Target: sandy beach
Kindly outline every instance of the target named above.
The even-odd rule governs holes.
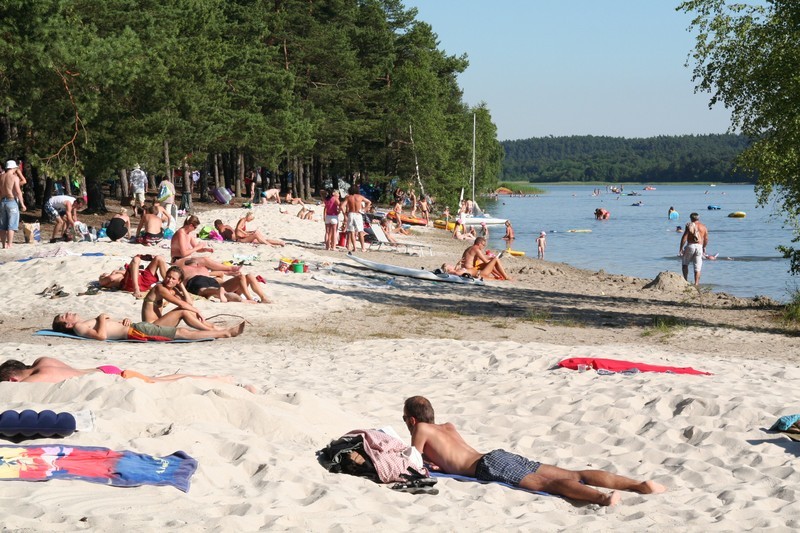
[[[342,253],[323,250],[324,223],[295,218],[296,205],[283,214],[277,205],[256,206],[253,226],[287,242],[286,248],[215,242],[214,259],[246,261],[242,270],[263,276],[272,305],[197,301],[196,305],[215,322],[248,321],[242,337],[190,344],[112,343],[34,336],[36,330],[49,328],[54,315],[71,309],[88,318],[102,313],[139,320],[141,301],[122,291],[79,296],[100,274],[121,266],[138,252],[169,256],[169,249],[111,242],[24,245],[0,252],[2,360],[54,356],[82,369],[110,363],[151,375],[182,373],[232,376],[261,390],[254,395],[239,387],[198,379],[156,385],[97,373],[56,384],[0,383],[3,409],[93,412],[94,427],[57,441],[66,445],[100,446],[161,456],[181,449],[200,463],[188,493],[161,486],[115,488],[78,481],[0,483],[0,497],[7,502],[2,525],[9,531],[139,530],[230,531],[283,530],[322,531],[510,531],[607,530],[672,531],[790,530],[800,528],[798,443],[766,430],[781,415],[800,413],[794,381],[800,380],[800,339],[797,328],[780,323],[775,303],[695,290],[675,272],[638,279],[527,258],[502,258],[514,282],[490,280],[480,287],[396,278],[361,268]],[[607,509],[490,485],[440,479],[438,495],[410,495],[358,477],[329,473],[316,461],[315,452],[350,430],[392,426],[409,442],[401,416],[404,398],[419,394],[431,399],[439,422],[452,421],[471,445],[484,453],[498,447],[568,469],[597,468],[666,485],[670,491],[659,495],[623,493],[621,505]],[[458,259],[467,245],[434,228],[418,228],[408,240],[431,244],[433,256],[370,250],[363,255],[375,261],[431,270]],[[558,361],[571,357],[601,357],[700,369],[711,376],[650,373],[605,375],[553,368]],[[199,213],[204,224],[219,218],[232,226],[247,210],[222,208]],[[307,274],[283,273],[275,270],[281,257],[301,259],[310,266]],[[50,300],[36,294],[55,282],[70,296]],[[54,441],[37,439],[24,442],[36,445]]]

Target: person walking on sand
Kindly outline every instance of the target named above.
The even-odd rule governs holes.
[[[601,470],[587,470],[573,471],[542,463],[499,449],[483,454],[468,445],[452,423],[436,424],[433,407],[426,397],[414,396],[404,400],[403,419],[411,435],[412,446],[418,450],[434,472],[438,470],[448,474],[467,476],[486,482],[500,482],[532,491],[543,491],[578,501],[595,503],[604,506],[614,506],[620,502],[621,496],[616,490],[625,490],[642,494],[656,494],[666,492],[666,487],[653,481],[639,481]],[[615,490],[610,493],[602,492],[592,487],[601,487]]]
[[[130,174],[129,179],[130,190],[132,198],[132,203],[135,215],[141,215],[145,209],[145,196],[146,194],[148,181],[146,173],[142,170],[138,162],[134,167]]]
[[[693,264],[694,276],[694,285],[699,287],[703,259],[708,243],[708,232],[706,226],[700,222],[698,213],[690,213],[690,222],[686,224],[685,230],[682,235],[679,247],[679,253],[682,258],[682,271],[684,279],[688,281],[689,264]]]
[[[491,274],[496,278],[502,280],[511,280],[504,269],[499,257],[488,257],[483,251],[486,245],[486,239],[482,237],[477,237],[472,245],[465,250],[460,261],[460,265],[466,272],[475,277],[486,277]]]
[[[6,165],[6,169],[4,172],[0,171],[0,243],[2,243],[2,248],[11,248],[13,243],[14,233],[18,230],[20,214],[20,210],[25,211],[27,209],[24,202],[19,175],[21,174],[15,161],[9,160]]]
[[[66,312],[55,316],[52,325],[53,330],[62,333],[70,334],[89,339],[100,340],[188,340],[226,338],[235,337],[242,333],[245,325],[244,320],[238,325],[225,329],[200,330],[139,322],[135,323],[127,318],[120,321],[110,318],[105,312],[92,319],[85,319],[73,312]]]
[[[347,196],[343,203],[346,220],[346,229],[348,233],[347,246],[348,250],[355,251],[356,247],[356,241],[360,242],[362,252],[366,252],[363,216],[363,210],[369,210],[372,205],[370,201],[363,196],[359,194],[359,186],[354,184],[350,188]]]
[[[536,241],[537,245],[537,255],[538,259],[544,260],[545,256],[546,245],[546,232],[542,231]]]

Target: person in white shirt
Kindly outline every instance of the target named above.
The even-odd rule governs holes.
[[[144,211],[145,199],[145,195],[147,188],[147,174],[141,169],[139,164],[136,164],[129,177],[130,190],[133,201],[132,202],[135,214],[139,214]]]

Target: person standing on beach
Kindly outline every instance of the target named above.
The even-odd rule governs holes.
[[[329,189],[324,204],[325,238],[325,250],[336,250],[337,240],[337,230],[339,223],[340,202],[339,191],[334,189]]]
[[[347,247],[349,251],[355,251],[356,247],[356,241],[360,241],[362,253],[366,251],[364,234],[363,211],[369,210],[372,205],[370,201],[363,196],[359,194],[359,186],[354,184],[350,187],[348,195],[343,203],[346,220],[346,229],[348,233]]]
[[[506,220],[505,224],[506,228],[505,235],[501,238],[507,242],[506,248],[511,249],[513,242],[515,238],[514,231],[512,224],[510,220]]]
[[[14,236],[14,232],[18,230],[20,209],[25,212],[26,208],[21,190],[21,186],[17,164],[14,160],[9,160],[6,165],[6,172],[0,172],[0,243],[2,243],[2,248],[11,248]]]
[[[484,454],[469,446],[452,423],[436,424],[434,410],[429,400],[421,396],[415,396],[404,400],[403,419],[411,435],[412,445],[422,454],[425,461],[431,464],[431,469],[449,474],[473,477],[484,482],[500,482],[532,491],[544,491],[578,501],[595,503],[604,506],[614,506],[620,502],[622,496],[616,492],[606,493],[596,490],[592,486],[636,492],[642,494],[656,494],[666,492],[666,487],[653,481],[642,482],[601,470],[587,470],[573,471],[527,459],[500,449]]]
[[[686,224],[685,230],[682,235],[679,247],[679,253],[682,257],[682,271],[684,279],[688,281],[689,264],[692,263],[694,272],[694,285],[699,287],[703,259],[708,243],[708,232],[706,226],[700,222],[698,213],[690,213],[690,222]]]
[[[147,188],[147,174],[141,169],[139,164],[136,164],[129,177],[129,181],[132,198],[132,204],[134,208],[134,214],[139,215],[144,212],[145,206],[145,195]],[[137,209],[141,207],[141,212]]]
[[[546,232],[542,231],[536,241],[537,245],[537,255],[538,259],[544,260],[545,256],[546,244]]]

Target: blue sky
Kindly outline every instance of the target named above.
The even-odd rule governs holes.
[[[692,66],[684,66],[694,46],[694,35],[687,30],[692,17],[674,10],[680,0],[404,0],[404,6],[418,8],[418,19],[429,23],[440,39],[440,48],[452,55],[467,54],[471,65],[458,79],[468,105],[486,102],[497,126],[499,140],[547,136],[582,135],[604,135],[620,137],[646,137],[662,135],[725,133],[730,125],[730,113],[720,105],[708,110],[709,93],[694,93]]]

